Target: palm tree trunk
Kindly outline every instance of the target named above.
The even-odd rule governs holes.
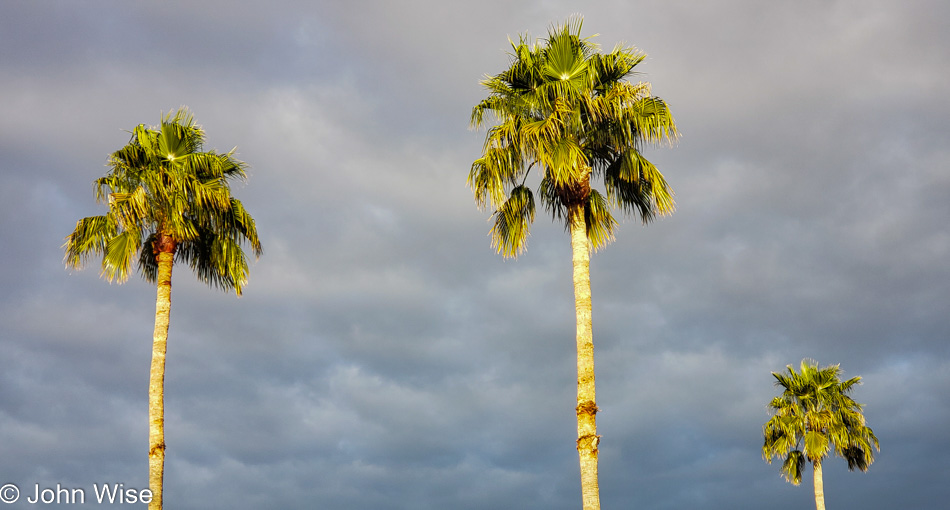
[[[148,506],[149,510],[162,510],[162,497],[165,452],[164,431],[164,380],[167,336],[169,324],[171,297],[171,279],[174,254],[174,247],[171,252],[160,251],[158,255],[157,292],[152,354],[149,384],[149,486],[152,493],[152,499]]]
[[[583,510],[600,510],[598,474],[598,445],[600,437],[596,432],[596,411],[594,359],[592,336],[592,311],[589,268],[590,250],[583,205],[571,207],[569,215],[573,260],[573,279],[575,298],[577,358],[577,427],[578,431],[577,448],[579,455]]]
[[[814,488],[816,504],[816,510],[825,510],[824,494],[823,489],[822,469],[820,460],[813,463],[814,477]]]

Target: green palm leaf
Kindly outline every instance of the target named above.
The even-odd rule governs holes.
[[[526,249],[529,224],[534,221],[535,209],[535,204],[533,195],[530,189],[524,186],[519,186],[512,189],[508,198],[494,214],[495,219],[491,234],[493,246],[505,257],[515,257]]]
[[[617,223],[610,212],[610,206],[608,200],[596,190],[592,188],[585,209],[585,222],[590,242],[593,250],[597,250],[604,247],[613,240],[613,233]]]
[[[786,480],[787,480],[795,485],[801,484],[803,470],[805,461],[805,456],[801,451],[793,450],[788,453],[788,455],[783,463],[781,471]]]

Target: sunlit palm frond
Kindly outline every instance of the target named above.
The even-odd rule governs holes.
[[[637,114],[632,119],[639,137],[647,142],[658,143],[664,141],[672,142],[678,135],[672,115],[665,101],[657,97],[647,97],[638,100],[634,107]]]
[[[474,190],[476,201],[479,207],[489,206],[496,209],[507,197],[506,188],[516,182],[520,174],[528,170],[521,165],[522,157],[519,153],[517,145],[507,145],[499,143],[494,143],[485,149],[482,157],[473,162],[468,179],[468,185]]]
[[[618,44],[610,53],[594,55],[590,61],[596,77],[595,89],[599,93],[603,93],[627,82],[622,81],[632,72],[633,68],[646,58],[646,54],[632,47],[625,47]]]
[[[193,240],[181,243],[176,254],[176,260],[186,263],[195,273],[199,280],[213,287],[223,290],[234,290],[238,295],[242,294],[243,287],[247,281],[248,267],[247,260],[241,247],[236,240],[223,235],[215,235],[203,229],[201,234]]]
[[[589,168],[587,158],[582,149],[575,140],[567,137],[562,137],[552,140],[545,140],[542,145],[543,153],[539,154],[539,163],[547,169],[546,173],[556,187],[563,188],[577,186],[580,182],[585,170]]]
[[[135,230],[123,230],[108,240],[105,251],[103,255],[101,275],[111,282],[121,283],[127,280],[131,271],[133,264],[139,254],[141,243],[140,231]]]
[[[804,469],[805,457],[802,451],[792,450],[787,456],[783,463],[781,471],[783,475],[787,480],[795,485],[799,485],[802,480],[802,474]]]
[[[646,224],[657,216],[671,214],[675,207],[672,190],[653,164],[647,160],[636,150],[628,150],[615,159],[604,171],[603,178],[608,197],[614,205],[626,213],[634,212]]]
[[[604,247],[612,241],[614,230],[617,225],[616,221],[611,214],[608,200],[596,190],[592,189],[589,196],[584,210],[585,214],[585,221],[589,239],[591,244],[591,248],[596,251]]]
[[[246,241],[257,258],[263,254],[263,249],[257,233],[256,222],[246,210],[240,200],[232,198],[231,201],[230,214],[227,215],[225,223],[230,223],[230,238],[238,242]]]
[[[524,186],[519,186],[512,189],[508,198],[494,214],[494,224],[490,232],[492,240],[492,247],[505,257],[515,257],[526,249],[529,228],[535,217],[535,204],[533,194],[530,189]]]
[[[108,215],[85,217],[78,221],[74,230],[67,238],[63,246],[65,253],[64,261],[68,267],[78,269],[82,267],[91,255],[104,255],[109,240],[119,232],[117,223]]]

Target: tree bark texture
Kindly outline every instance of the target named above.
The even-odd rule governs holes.
[[[813,462],[814,474],[814,488],[816,504],[816,510],[825,510],[822,472],[821,461]]]
[[[592,335],[592,312],[589,265],[591,251],[588,238],[583,205],[578,205],[571,208],[569,217],[573,259],[573,279],[575,298],[576,323],[577,367],[577,405],[576,409],[578,434],[577,445],[579,456],[583,506],[583,510],[599,510],[598,453],[599,437],[596,428],[596,407],[594,357]]]
[[[164,430],[164,381],[167,337],[169,325],[171,298],[171,280],[174,252],[159,251],[158,255],[157,292],[152,354],[149,384],[149,486],[152,493],[152,499],[148,506],[149,510],[162,510],[162,497],[165,453]]]

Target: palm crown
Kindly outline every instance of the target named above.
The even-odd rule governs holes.
[[[73,233],[68,236],[65,244],[67,265],[78,268],[93,254],[102,256],[102,273],[108,280],[122,282],[128,278],[134,260],[145,280],[155,282],[157,275],[157,253],[162,252],[174,253],[176,261],[187,263],[202,281],[226,290],[234,289],[239,296],[247,280],[248,266],[241,244],[247,242],[258,257],[262,251],[254,221],[239,201],[230,195],[229,179],[245,179],[245,164],[234,158],[233,151],[223,154],[202,151],[205,134],[187,110],[182,108],[173,115],[164,115],[160,127],[136,126],[129,143],[109,157],[110,173],[94,182],[97,202],[109,204],[106,215],[87,217],[79,220]]]
[[[623,81],[646,56],[633,48],[619,46],[605,55],[587,38],[580,38],[581,19],[575,19],[551,30],[545,44],[528,45],[523,36],[514,47],[510,68],[481,82],[491,93],[472,110],[471,123],[475,128],[483,125],[487,111],[495,115],[499,123],[488,130],[482,156],[473,163],[468,180],[479,206],[496,208],[491,236],[494,248],[510,258],[525,250],[529,226],[535,215],[534,192],[524,184],[531,169],[538,166],[542,175],[537,191],[543,205],[568,228],[572,215],[583,213],[590,242],[595,249],[610,242],[616,222],[609,210],[612,204],[626,213],[635,212],[644,222],[673,211],[672,191],[661,174],[639,151],[644,142],[672,141],[677,135],[674,121],[665,101],[650,95],[650,84]],[[606,196],[590,186],[591,176],[602,178]]]
[[[762,455],[771,463],[773,457],[785,457],[781,471],[786,479],[797,485],[801,481],[803,467],[806,460],[814,464],[819,463],[832,451],[847,461],[849,469],[866,471],[873,461],[873,448],[880,449],[878,440],[871,429],[866,424],[861,405],[848,396],[852,389],[861,382],[859,376],[840,382],[840,368],[837,364],[820,368],[816,362],[802,360],[799,373],[789,364],[786,373],[773,373],[777,386],[784,390],[781,396],[773,398],[768,407],[774,414],[763,427],[765,438]]]

